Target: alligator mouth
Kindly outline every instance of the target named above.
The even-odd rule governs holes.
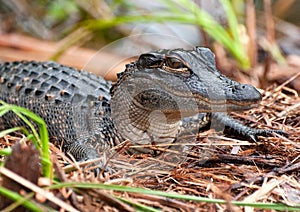
[[[203,112],[209,112],[217,110],[221,110],[218,112],[233,111],[241,111],[250,109],[258,106],[260,101],[261,101],[261,97],[260,95],[256,95],[252,97],[248,98],[241,96],[241,99],[239,99],[235,100],[230,98],[224,94],[224,97],[221,96],[219,99],[208,98],[196,92],[192,92],[191,90],[182,91],[178,90],[174,90],[174,87],[164,86],[164,88],[166,92],[170,93],[175,97],[177,97],[187,99],[194,99],[195,103],[198,105],[205,105],[206,110]],[[163,86],[161,83],[157,83],[162,86]],[[213,108],[209,110],[206,109],[209,108]],[[214,94],[211,95],[214,96]],[[184,101],[187,102],[189,101]]]
[[[228,104],[216,105],[218,104],[211,105],[213,104],[208,104],[204,106],[203,104],[199,105],[198,110],[199,113],[212,112],[228,112],[239,111],[243,111],[251,109],[258,106],[255,104],[249,105],[239,106],[235,104],[230,104],[226,103]]]
[[[222,112],[241,111],[248,110],[256,107],[260,104],[258,100],[248,101],[238,101],[226,99],[218,100],[214,100],[210,99],[197,95],[195,95],[195,100],[198,106],[198,111],[201,112]]]
[[[220,106],[224,105],[225,106],[229,106],[229,105],[241,108],[241,110],[255,107],[259,106],[257,101],[239,101],[230,100],[226,99],[227,100],[207,100],[205,101],[207,105],[216,106]],[[200,100],[203,102],[203,99]]]
[[[204,102],[203,99],[199,102],[200,101],[194,102],[196,103],[195,107],[191,107],[183,105],[182,105],[176,109],[175,108],[169,109],[163,108],[165,109],[157,109],[159,110],[166,115],[168,119],[173,120],[177,120],[181,118],[186,117],[192,116],[199,113],[207,113],[220,112],[224,112],[243,111],[248,110],[258,106],[258,103],[249,103],[248,101],[246,105],[244,102],[226,101],[212,101],[214,102],[205,101]],[[151,112],[153,109],[146,108],[135,101],[133,101],[133,103],[136,107],[145,111]]]

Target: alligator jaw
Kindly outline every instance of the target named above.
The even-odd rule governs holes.
[[[199,113],[208,112],[222,112],[241,111],[248,110],[256,107],[259,105],[260,99],[259,99],[252,101],[244,101],[224,100],[214,100],[206,98],[197,94],[194,94],[195,100],[197,103],[198,107],[198,111]]]

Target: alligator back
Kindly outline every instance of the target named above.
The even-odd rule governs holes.
[[[22,62],[16,62],[0,64],[0,93],[3,94],[7,93],[8,94],[20,97],[29,97],[40,100],[40,102],[51,102],[56,104],[69,102],[73,104],[80,105],[86,104],[91,101],[95,101],[105,99],[110,101],[110,93],[109,95],[110,84],[103,79],[85,71],[79,71],[73,68],[61,65],[53,62],[20,61]]]
[[[56,141],[63,142],[67,146],[74,143],[78,143],[79,145],[86,144],[90,142],[92,147],[97,146],[93,142],[100,139],[104,140],[110,135],[103,135],[112,132],[107,132],[104,128],[111,126],[109,102],[110,98],[109,90],[112,85],[103,79],[92,74],[69,67],[63,66],[54,62],[47,62],[23,61],[21,62],[16,62],[0,64],[0,99],[8,103],[18,105],[26,108],[34,112],[43,118],[47,124],[50,137],[55,137]],[[25,124],[12,113],[7,113],[1,120],[0,125],[7,127]],[[88,137],[91,141],[86,141]],[[94,137],[98,134],[98,138]]]

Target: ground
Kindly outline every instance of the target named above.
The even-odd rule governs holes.
[[[52,153],[56,166],[56,174],[62,181],[71,182],[89,182],[104,183],[110,185],[123,185],[134,187],[214,198],[230,201],[263,202],[278,202],[290,205],[299,204],[300,177],[299,173],[300,161],[299,152],[300,125],[299,116],[300,99],[296,91],[284,86],[272,86],[265,91],[261,90],[263,94],[263,100],[259,107],[242,113],[236,113],[230,114],[249,126],[260,128],[281,129],[290,134],[288,138],[279,135],[269,138],[261,137],[259,142],[251,143],[226,136],[213,130],[202,132],[197,135],[188,135],[180,140],[177,144],[181,149],[173,148],[156,157],[148,155],[129,155],[120,149],[118,154],[108,157],[108,163],[113,172],[104,172],[97,177],[92,173],[87,173],[78,168],[73,171],[64,165],[65,157],[57,147],[51,146]],[[187,201],[180,199],[174,199],[140,193],[93,189],[65,189],[53,190],[55,196],[63,200],[68,204],[82,211],[114,211],[118,209],[122,211],[135,211],[116,198],[123,198],[135,203],[139,203],[167,211],[210,211],[221,210],[242,211],[243,207],[230,204],[215,204],[196,201]],[[1,147],[9,146],[21,139],[11,136],[1,139]],[[24,163],[18,162],[12,164],[15,170],[19,165],[20,170],[25,167]],[[35,201],[41,201],[36,196]],[[29,155],[33,154],[29,148]],[[39,174],[35,173],[33,179]],[[54,205],[47,202],[43,204]],[[25,152],[22,157],[26,158]]]

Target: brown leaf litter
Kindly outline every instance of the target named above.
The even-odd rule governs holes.
[[[161,154],[155,157],[146,154],[140,155],[130,155],[124,152],[124,148],[130,148],[127,143],[121,145],[121,150],[114,152],[113,156],[107,156],[108,164],[113,171],[112,173],[106,172],[96,178],[93,174],[82,171],[78,166],[76,171],[69,170],[65,175],[58,167],[56,172],[62,181],[89,182],[95,182],[144,188],[162,191],[206,197],[224,199],[229,203],[224,205],[174,199],[137,193],[88,189],[79,189],[73,193],[69,189],[67,198],[62,189],[54,192],[63,192],[60,196],[68,199],[67,203],[82,211],[135,211],[132,207],[125,204],[115,197],[121,197],[136,203],[139,203],[166,211],[203,211],[228,210],[232,211],[251,210],[251,208],[244,208],[231,205],[228,201],[267,202],[277,202],[293,206],[300,203],[300,153],[300,99],[297,92],[287,87],[281,86],[277,87],[273,86],[263,92],[263,100],[259,107],[242,113],[232,113],[232,116],[249,126],[260,128],[281,129],[289,133],[289,138],[278,135],[268,138],[260,137],[260,141],[256,143],[251,143],[226,136],[213,130],[202,132],[197,135],[187,135]],[[59,149],[52,147],[52,151],[59,154],[60,167],[65,160],[72,162],[61,154]],[[15,141],[6,136],[6,140],[2,139],[0,146],[9,145]],[[5,181],[2,176],[2,185]]]

